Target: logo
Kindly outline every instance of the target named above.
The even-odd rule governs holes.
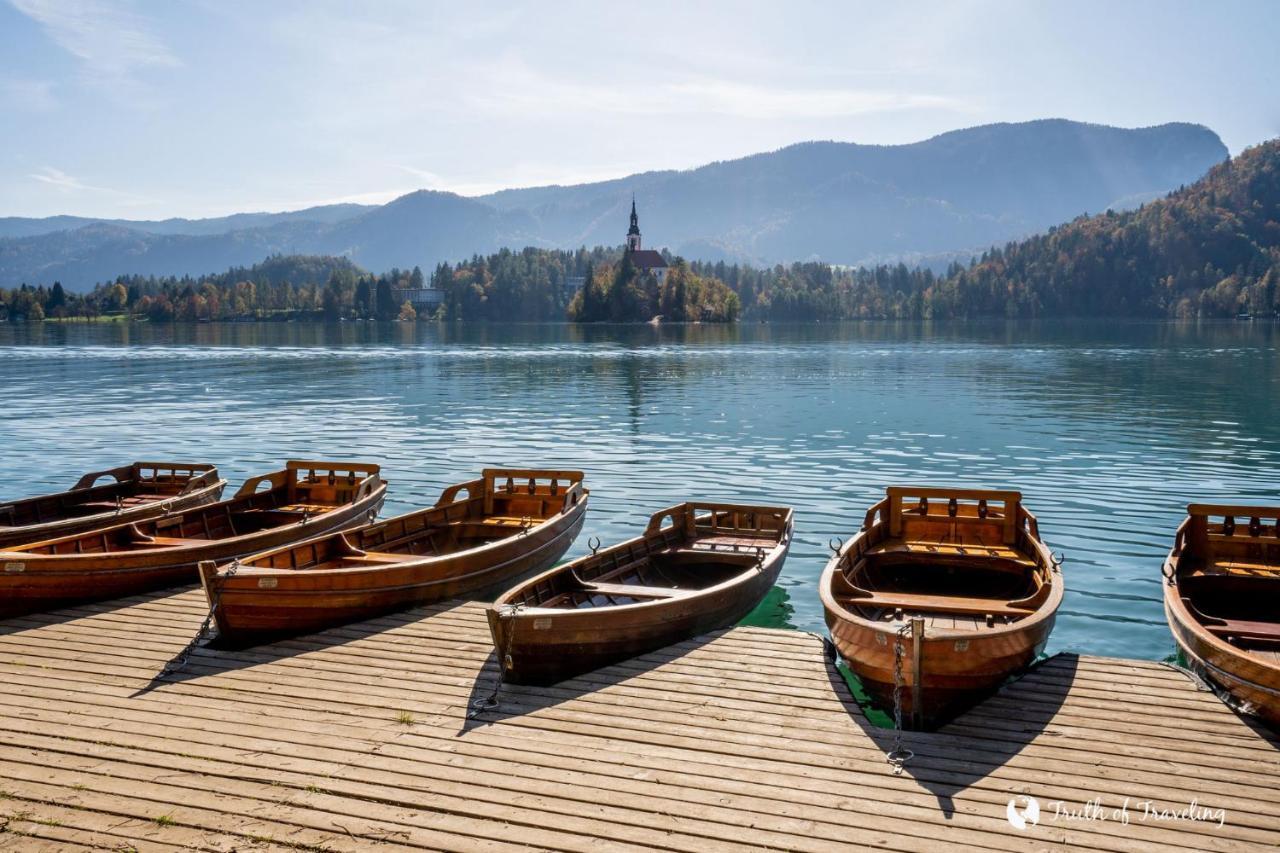
[[[1025,831],[1029,825],[1034,826],[1038,824],[1040,817],[1040,807],[1038,802],[1035,798],[1028,795],[1018,795],[1008,802],[1006,814],[1009,823],[1015,828],[1021,831]]]

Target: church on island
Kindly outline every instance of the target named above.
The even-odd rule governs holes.
[[[668,272],[668,265],[660,252],[652,249],[646,250],[642,248],[641,233],[639,227],[634,195],[633,197],[630,218],[630,225],[626,238],[626,253],[632,263],[641,273],[652,274],[660,285],[663,281]]]

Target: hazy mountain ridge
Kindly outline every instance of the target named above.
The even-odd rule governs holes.
[[[638,197],[646,246],[666,246],[690,258],[767,263],[814,259],[845,265],[902,257],[945,256],[1006,242],[1090,212],[1137,204],[1195,180],[1228,154],[1218,135],[1200,125],[1176,124],[1131,130],[1057,120],[961,129],[910,145],[876,146],[837,142],[810,142],[684,171],[654,171],[599,183],[506,190],[477,198],[420,190],[380,206],[334,205],[278,214],[240,214],[214,219],[147,222],[85,220],[74,217],[0,220],[0,275],[0,285],[60,281],[76,290],[124,273],[183,274],[250,264],[274,253],[344,254],[366,268],[425,267],[509,247],[569,248],[620,243],[632,192]]]

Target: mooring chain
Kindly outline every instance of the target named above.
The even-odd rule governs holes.
[[[911,631],[910,622],[905,622],[896,632],[894,652],[894,685],[893,694],[895,731],[892,750],[886,755],[886,760],[894,769],[894,775],[900,775],[907,761],[914,757],[914,752],[902,746],[902,692],[905,686],[905,680],[903,671],[904,643],[906,637]]]
[[[498,674],[491,692],[487,696],[474,700],[468,713],[468,719],[474,719],[484,712],[496,709],[500,706],[499,694],[504,683],[506,668],[512,646],[516,622],[515,618],[523,607],[523,602],[502,606],[498,613],[499,620],[508,619],[508,624],[504,636],[503,648],[498,650]]]
[[[186,666],[192,653],[209,634],[226,582],[235,575],[240,567],[239,559],[235,559],[220,580],[216,576],[210,582],[210,607],[192,640],[183,649],[164,669],[157,678],[164,679],[183,670]]]

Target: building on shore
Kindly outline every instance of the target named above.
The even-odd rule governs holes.
[[[407,301],[420,313],[424,311],[433,312],[444,302],[444,291],[436,288],[424,287],[420,288],[401,288],[392,290],[397,305],[401,305]]]

